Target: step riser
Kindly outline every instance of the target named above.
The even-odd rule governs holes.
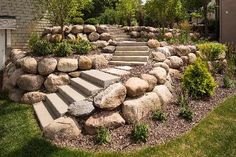
[[[113,56],[112,61],[128,61],[132,62],[130,61],[137,62],[147,62],[148,61],[148,57],[131,57],[133,56],[129,57],[115,56]]]
[[[136,39],[128,38],[114,38],[115,41],[136,41]]]
[[[117,46],[147,46],[147,43],[145,42],[141,43],[143,42],[133,42],[127,43],[129,42],[125,43],[127,42],[120,42],[122,43],[117,43]]]
[[[124,52],[120,51],[121,52],[117,51],[119,52],[115,52],[115,56],[128,56],[126,55],[133,56],[149,56],[149,52],[140,52],[136,51],[138,52],[134,51],[128,51]]]
[[[149,48],[146,46],[117,46],[116,49],[116,51],[149,51]]]
[[[127,62],[117,62],[113,61],[115,62],[111,61],[109,63],[110,65],[123,66],[135,66],[144,65],[147,63],[145,62],[141,63]]]
[[[66,92],[59,88],[59,90],[58,90],[61,95],[62,95],[64,99],[68,101],[69,103],[70,104],[76,101],[66,93]]]
[[[79,90],[86,95],[89,96],[93,95],[100,91],[101,90],[94,90],[92,91],[88,89],[85,87],[84,87],[76,82],[72,80],[71,81],[71,85]]]

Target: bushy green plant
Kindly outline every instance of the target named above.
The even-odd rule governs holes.
[[[76,53],[81,54],[86,54],[90,51],[91,51],[93,47],[92,46],[90,42],[89,41],[81,40],[77,42],[76,42],[74,46],[72,47],[75,49]]]
[[[107,128],[103,127],[101,127],[97,129],[95,140],[96,144],[99,144],[100,145],[109,143],[111,141],[111,137],[110,132]]]
[[[166,121],[167,118],[166,115],[163,111],[159,110],[158,110],[154,112],[152,116],[152,118],[154,121],[158,121],[162,122]]]
[[[134,141],[134,142],[138,143],[142,142],[146,142],[149,134],[149,129],[148,125],[144,124],[137,124],[134,128],[132,132],[132,138]]]
[[[177,105],[182,107],[189,106],[189,97],[187,93],[182,91],[181,91],[177,93]]]
[[[95,18],[90,18],[84,21],[86,22],[84,23],[89,24],[96,25],[100,22]]]
[[[29,48],[32,50],[34,48],[36,44],[40,39],[37,33],[32,33],[29,39],[28,44]]]
[[[54,52],[56,56],[60,57],[64,57],[72,55],[73,51],[72,49],[72,45],[69,43],[65,41],[62,42],[57,44],[55,44],[55,50]]]
[[[198,59],[193,65],[189,65],[186,69],[184,73],[182,81],[184,90],[189,94],[189,96],[195,99],[197,99],[210,96],[214,94],[214,91],[217,85],[213,78],[211,74],[208,70],[206,66],[203,62],[202,60]]]
[[[197,47],[199,49],[202,54],[202,59],[209,61],[214,61],[220,58],[220,54],[221,55],[227,51],[227,46],[223,44],[211,42],[205,42],[207,43],[198,44]]]
[[[32,50],[33,54],[37,55],[38,56],[45,56],[51,54],[52,54],[52,46],[50,42],[43,40],[38,40],[37,42],[32,45]]]
[[[188,121],[192,121],[194,114],[189,108],[190,107],[182,107],[179,114],[180,117],[183,118]]]
[[[227,75],[225,75],[223,79],[224,87],[225,88],[230,88],[234,87],[234,83],[232,79]]]
[[[71,19],[70,22],[72,24],[80,24],[80,25],[84,24],[84,22],[83,18],[77,17],[75,17]]]

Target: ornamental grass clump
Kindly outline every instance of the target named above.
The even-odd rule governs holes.
[[[186,69],[184,73],[182,81],[184,90],[188,93],[191,98],[196,99],[200,99],[206,97],[212,96],[217,85],[214,79],[206,66],[203,62],[202,60],[198,59],[193,65],[189,65]]]
[[[99,145],[110,143],[111,139],[111,135],[109,130],[108,129],[104,127],[101,127],[97,129],[95,140],[96,144],[100,144]]]
[[[148,125],[144,124],[137,124],[134,128],[132,132],[132,138],[135,143],[137,143],[146,142],[148,138],[149,133],[149,129]]]
[[[165,113],[163,111],[159,110],[158,110],[154,112],[152,116],[152,119],[155,121],[163,122],[166,121],[167,117]]]

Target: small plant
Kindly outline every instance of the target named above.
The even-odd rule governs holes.
[[[85,21],[86,24],[96,25],[100,22],[95,18],[90,18],[86,20]]]
[[[225,88],[230,88],[234,87],[234,84],[233,79],[232,81],[228,75],[225,75],[223,79],[224,87]]]
[[[96,137],[94,138],[96,138],[95,141],[96,139],[95,143],[100,145],[109,143],[111,141],[111,137],[110,132],[107,128],[103,127],[101,127],[97,129]]]
[[[69,56],[73,53],[72,47],[70,43],[63,41],[65,42],[63,42],[56,44],[56,47],[54,52],[56,56],[60,57],[64,57]]]
[[[83,40],[81,40],[76,43],[75,44],[73,47],[75,49],[76,53],[81,54],[86,54],[90,51],[92,50],[92,46],[90,42]]]
[[[73,17],[75,18],[70,19],[70,23],[73,24],[80,24],[80,25],[84,24],[84,20],[82,18],[78,17]]]
[[[184,107],[189,105],[189,97],[187,93],[182,90],[180,92],[176,92],[178,93],[177,96],[177,105],[181,107]]]
[[[158,110],[154,112],[152,118],[154,121],[158,121],[162,122],[166,121],[167,118],[165,113],[163,111],[159,110]]]
[[[190,107],[184,106],[186,107],[182,107],[179,114],[180,117],[188,121],[192,121],[194,113],[188,108]]]
[[[203,62],[203,61],[199,59],[192,65],[188,66],[184,72],[183,78],[182,81],[184,90],[188,93],[191,98],[197,99],[205,97],[212,96],[217,85],[214,79],[211,74],[208,70],[206,66]]]
[[[31,47],[33,54],[34,54],[38,56],[45,56],[51,54],[52,54],[52,47],[51,43],[50,43],[47,41],[43,40],[39,40],[33,44],[33,39],[31,42],[32,49]]]
[[[36,44],[40,39],[37,33],[32,33],[29,40],[28,44],[30,49],[32,50],[35,46]]]
[[[132,132],[132,138],[134,141],[134,142],[138,143],[142,142],[146,142],[149,134],[149,129],[148,125],[144,124],[139,124],[135,126]]]

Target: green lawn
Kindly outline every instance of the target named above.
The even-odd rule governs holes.
[[[3,98],[3,96],[0,96],[0,156],[3,157],[73,157],[100,156],[105,157],[114,156],[121,157],[119,156],[136,157],[138,156],[147,157],[153,156],[160,157],[166,156],[175,157],[179,156],[184,157],[206,157],[204,156],[211,157],[236,157],[236,96],[231,97],[221,105],[206,118],[196,127],[192,131],[181,137],[165,144],[151,148],[146,148],[140,151],[128,153],[115,153],[111,152],[95,154],[82,151],[59,148],[51,144],[43,139],[39,128],[33,115],[32,107],[25,105],[14,103]]]

